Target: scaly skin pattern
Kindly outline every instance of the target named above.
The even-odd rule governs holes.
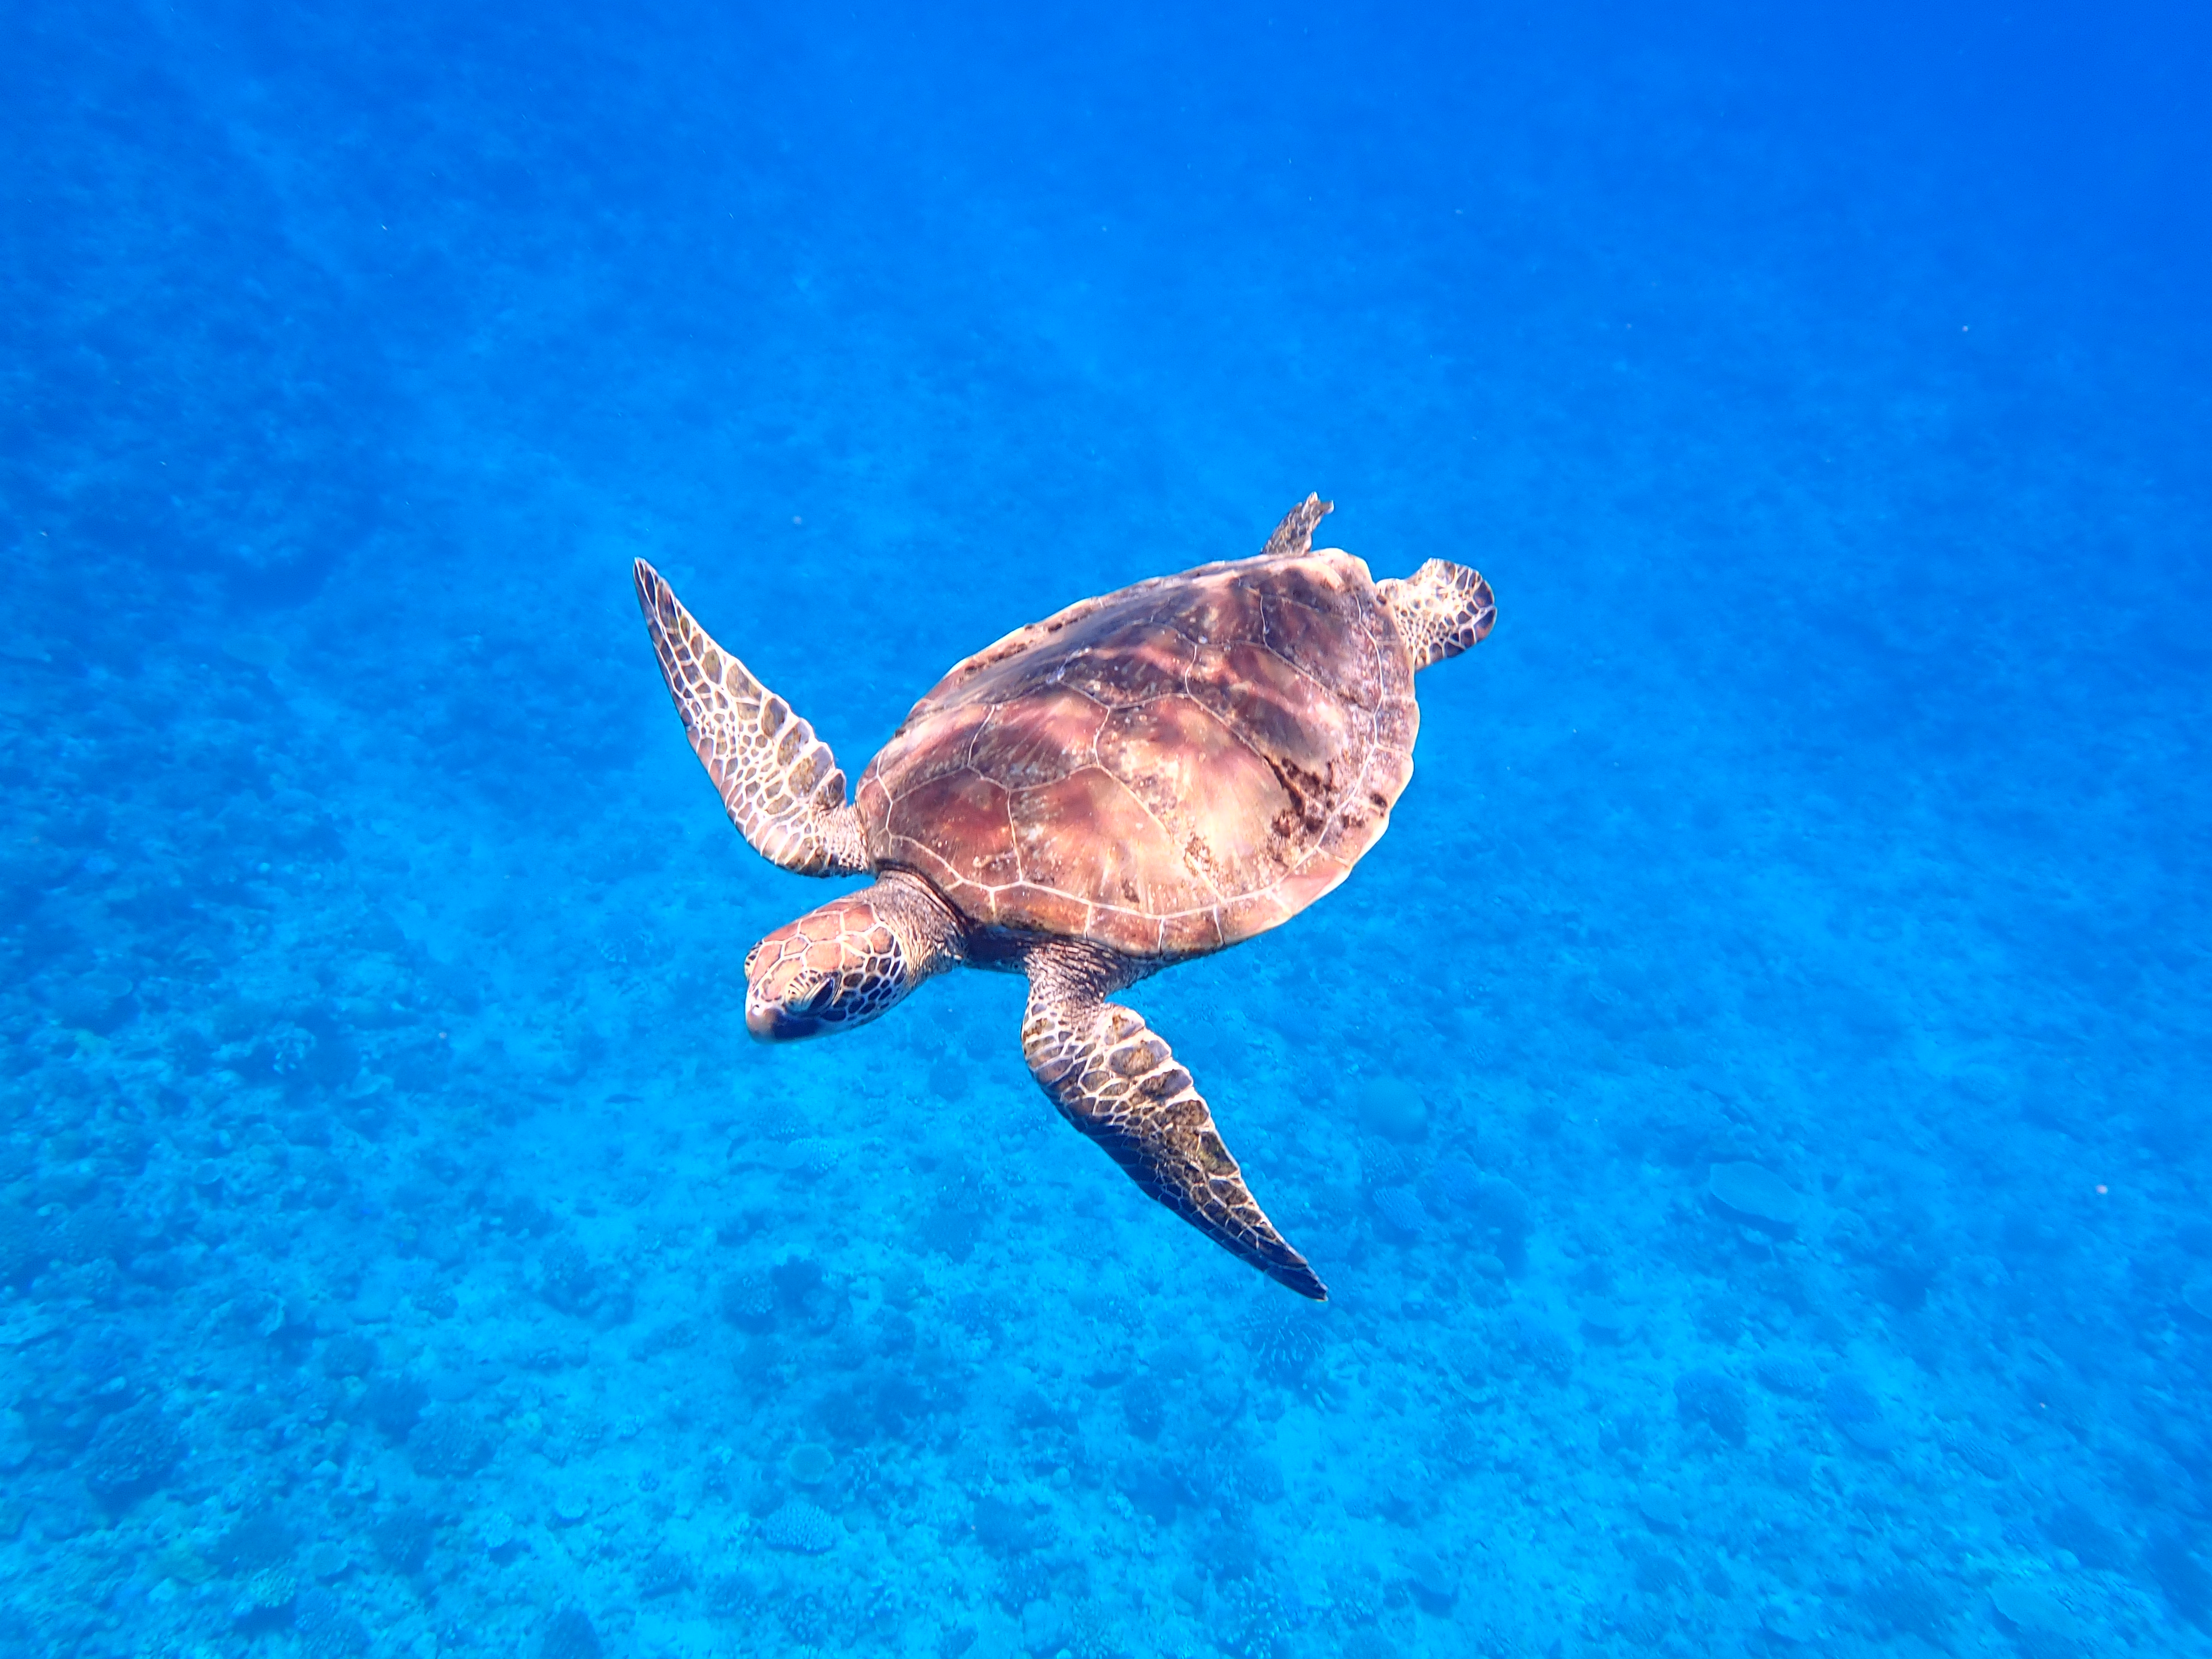
[[[730,819],[753,848],[781,868],[809,876],[860,872],[871,869],[856,818],[846,801],[846,776],[809,725],[706,634],[654,568],[640,558],[634,571],[638,597],[667,686],[695,750],[720,793]]]
[[[748,981],[745,1015],[749,1032],[764,1041],[789,1041],[855,1027],[879,1017],[927,978],[960,961],[962,943],[957,920],[927,884],[903,872],[890,872],[872,886],[832,901],[767,935],[748,953],[744,969]]]
[[[1485,638],[1495,623],[1495,601],[1489,585],[1477,572],[1441,559],[1430,559],[1411,578],[1387,580],[1376,584],[1377,592],[1391,613],[1417,671],[1461,653]]]
[[[1066,1119],[1099,1145],[1144,1191],[1236,1255],[1295,1291],[1317,1301],[1327,1301],[1327,1289],[1301,1255],[1289,1245],[1254,1199],[1189,1073],[1136,1012],[1103,999],[1143,972],[1143,966],[1080,945],[1044,945],[1031,949],[1025,962],[1031,987],[1023,1030],[1024,1053],[1034,1076]]]

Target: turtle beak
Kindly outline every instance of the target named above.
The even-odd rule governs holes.
[[[835,998],[835,980],[822,975],[817,983],[809,984],[810,975],[803,972],[794,976],[798,983],[780,987],[755,981],[748,985],[745,1014],[747,1030],[756,1040],[787,1042],[819,1034],[825,1025],[823,1015]]]
[[[746,976],[745,1022],[749,1035],[763,1042],[788,1042],[817,1035],[825,1023],[818,1017],[834,994],[835,976],[811,958],[817,948],[794,922],[768,935],[749,951],[743,968]]]
[[[863,893],[832,902],[764,938],[747,954],[746,1029],[756,1039],[781,1043],[867,1024],[896,1004],[922,978],[910,969],[908,948]]]

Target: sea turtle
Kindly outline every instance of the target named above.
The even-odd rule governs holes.
[[[1326,1287],[1256,1204],[1190,1076],[1139,1015],[1107,998],[1167,966],[1236,944],[1285,921],[1340,884],[1378,838],[1410,776],[1417,721],[1413,674],[1484,639],[1495,619],[1492,591],[1476,571],[1432,558],[1410,577],[1375,582],[1361,559],[1310,545],[1313,529],[1333,506],[1311,495],[1285,518],[1256,557],[1209,564],[1079,602],[959,662],[914,708],[847,799],[846,777],[810,725],[706,634],[649,563],[635,563],[636,589],[664,675],[695,750],[747,842],[776,866],[799,873],[875,878],[765,936],[744,957],[746,1027],[757,1038],[779,1042],[852,1028],[879,1017],[931,975],[959,964],[1026,974],[1030,989],[1021,1040],[1030,1072],[1066,1120],[1101,1145],[1144,1191],[1247,1262],[1306,1297],[1326,1300]]]

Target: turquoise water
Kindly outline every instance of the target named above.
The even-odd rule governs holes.
[[[46,1656],[1108,1656],[2070,1655],[2212,1652],[2212,1019],[2206,1004],[2212,628],[2208,36],[2180,9],[1273,8],[590,10],[94,4],[0,17],[0,485],[9,592],[0,663],[0,1653]],[[1421,677],[1417,771],[1388,836],[1336,894],[1280,930],[1126,994],[1193,1069],[1262,1201],[1334,1292],[1307,1305],[1176,1221],[1057,1119],[1022,1063],[1018,980],[954,974],[862,1032],[783,1048],[744,1036],[743,951],[829,890],[767,866],[730,830],[667,703],[629,587],[641,555],[858,769],[951,661],[1079,597],[1258,546],[1309,489],[1338,503],[1322,536],[1393,575],[1439,556],[1480,567],[1500,607],[1491,639]]]

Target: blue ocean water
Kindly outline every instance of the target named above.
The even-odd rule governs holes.
[[[88,2],[0,14],[0,1653],[47,1656],[1114,1656],[2063,1655],[2212,1653],[2212,1028],[2206,946],[2212,817],[2212,31],[2180,6],[1484,6],[428,8]],[[951,661],[1087,593],[1249,551],[1309,489],[1337,502],[1322,536],[1394,575],[1437,556],[1480,567],[1498,594],[1495,635],[1421,678],[1418,769],[1389,835],[1338,892],[1282,929],[1126,993],[1193,1070],[1261,1200],[1334,1293],[1305,1304],[1175,1220],[1058,1120],[1023,1066],[1018,979],[954,974],[865,1031],[786,1048],[744,1035],[743,953],[826,891],[765,865],[731,831],[671,712],[629,588],[641,556],[858,769]]]

